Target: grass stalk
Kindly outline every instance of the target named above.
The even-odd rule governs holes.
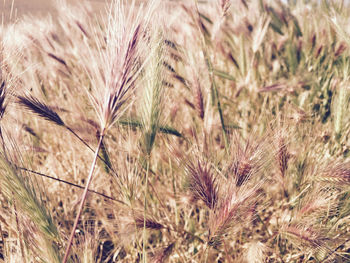
[[[147,161],[147,165],[145,178],[144,195],[144,212],[143,217],[144,215],[143,230],[143,243],[142,247],[143,253],[142,252],[143,258],[143,263],[146,263],[147,261],[146,247],[147,243],[147,235],[146,222],[147,204],[148,186],[148,180],[150,161],[148,157]]]
[[[210,247],[206,241],[203,255],[203,261],[204,263],[208,263],[209,253],[209,249]]]
[[[177,197],[176,184],[175,177],[173,171],[172,163],[170,157],[169,160],[169,164],[172,177],[172,183],[174,196],[175,204],[175,226],[178,227],[179,220],[178,216],[178,212]]]
[[[67,263],[68,259],[73,241],[76,229],[78,225],[80,217],[82,213],[85,202],[90,184],[92,180],[93,174],[96,164],[98,156],[99,151],[102,144],[103,138],[104,137],[103,132],[102,132],[100,136],[99,142],[97,147],[95,151],[95,155],[92,163],[91,166],[86,185],[84,189],[84,191],[82,195],[81,200],[76,217],[74,223],[73,228],[70,235],[65,253],[64,260],[63,258],[63,263]]]

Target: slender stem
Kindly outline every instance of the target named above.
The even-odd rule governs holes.
[[[24,247],[23,242],[23,235],[20,225],[18,215],[16,204],[15,200],[14,202],[14,208],[15,216],[17,227],[18,235],[20,246],[21,253],[23,261],[25,263],[27,262],[25,255]]]
[[[277,237],[277,242],[280,254],[279,252],[279,256],[282,263],[284,263],[283,257],[284,253],[283,249],[281,245],[281,241],[280,237]]]
[[[146,249],[147,238],[146,223],[146,219],[147,203],[148,185],[148,178],[149,170],[150,160],[148,157],[147,162],[147,166],[145,179],[144,198],[144,217],[143,236],[143,246],[142,244],[143,252],[143,263],[145,263],[147,262]]]
[[[231,258],[229,254],[228,246],[226,241],[225,240],[223,241],[224,245],[225,256],[225,260],[226,258],[228,263],[232,263]]]
[[[94,152],[94,149],[83,139],[71,128],[67,126],[64,127],[70,132],[80,141],[89,149],[93,152]],[[105,166],[106,164],[108,168],[118,177],[118,175],[113,169],[107,162],[103,157],[98,154],[97,157],[103,162],[104,162]]]
[[[92,151],[94,151],[94,149],[83,139],[71,128],[67,126],[63,126],[70,132],[80,141],[88,148]],[[101,158],[100,156],[99,158]]]
[[[162,207],[162,208],[166,209],[166,207],[161,199],[161,197],[160,199],[152,183],[150,182],[149,181],[147,187],[149,186],[152,188],[149,190],[152,190],[155,196],[159,202]]]
[[[343,246],[348,242],[350,241],[350,239],[346,239],[345,241],[340,244],[340,245],[333,250],[324,258],[320,261],[320,263],[325,262],[326,262],[327,259],[335,253]]]
[[[178,216],[177,199],[177,194],[176,190],[175,177],[173,171],[171,159],[169,156],[169,161],[170,169],[172,176],[172,183],[174,196],[175,204],[175,225],[177,228],[179,221]]]
[[[203,256],[204,258],[203,262],[206,263],[208,262],[209,250],[210,246],[209,248],[208,243],[205,243],[205,247]]]
[[[31,173],[47,178],[72,186],[82,189],[86,188],[85,187],[68,181],[57,178],[35,171],[22,167],[17,167],[18,169]],[[102,193],[98,192],[94,190],[88,189],[88,191],[101,196],[107,199],[109,199],[113,201],[118,202],[124,205],[126,205],[124,202],[115,198]]]
[[[162,207],[162,208],[166,209],[166,207],[164,203],[158,195],[152,183],[150,182],[148,182],[148,184],[151,188],[151,189],[155,195],[155,196],[159,202]],[[155,176],[157,176],[157,174],[149,168],[148,171],[148,173],[150,173]],[[146,166],[146,172],[147,170],[147,164]],[[142,168],[145,169],[143,166],[142,164]]]
[[[70,251],[74,237],[75,232],[81,215],[88,192],[88,189],[92,180],[92,178],[96,163],[98,155],[103,139],[103,132],[102,130],[100,137],[98,145],[96,149],[94,158],[91,167],[87,181],[81,200],[72,230],[69,238],[68,243],[63,261],[63,263],[66,263],[68,259]]]
[[[103,243],[101,243],[100,246],[100,252],[98,257],[98,261],[96,262],[102,262],[103,250]]]

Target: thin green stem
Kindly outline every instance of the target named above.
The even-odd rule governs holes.
[[[99,151],[102,144],[103,138],[103,131],[100,136],[99,142],[95,152],[95,154],[91,167],[87,181],[81,200],[72,230],[69,238],[63,261],[63,263],[66,263],[68,259],[70,251],[74,237],[75,232],[81,215],[87,195],[88,191],[88,189],[92,180],[92,178],[96,163],[98,156]]]
[[[148,180],[150,161],[148,157],[147,162],[147,166],[145,179],[144,196],[144,217],[143,236],[143,243],[142,247],[143,251],[143,263],[146,263],[147,261],[146,249],[147,241],[146,221],[147,203],[148,185]]]
[[[94,149],[83,139],[71,128],[67,126],[64,127],[70,132],[80,141],[89,149],[93,152],[94,152]],[[118,178],[118,175],[107,161],[99,154],[96,156],[112,171],[114,175],[116,175]]]

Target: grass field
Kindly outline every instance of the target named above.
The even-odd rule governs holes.
[[[350,8],[346,1],[288,1],[256,0],[168,1],[154,0],[139,2],[116,0],[106,8],[102,2],[70,2],[23,1],[17,0],[12,10],[17,10],[10,19],[10,2],[1,2],[4,22],[0,27],[0,262],[83,262],[197,263],[226,262],[342,263],[350,262],[350,116],[349,112],[350,92]]]

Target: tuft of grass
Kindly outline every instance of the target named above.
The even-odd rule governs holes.
[[[61,262],[61,255],[59,249],[62,241],[57,227],[44,202],[43,192],[30,180],[30,177],[16,167],[13,160],[9,160],[9,152],[6,156],[2,153],[0,157],[0,177],[2,188],[2,193],[11,204],[16,205],[16,213],[19,218],[22,230],[26,247],[30,249],[44,262]],[[18,150],[12,149],[15,158],[21,159]],[[28,255],[22,250],[23,258],[27,261]]]

